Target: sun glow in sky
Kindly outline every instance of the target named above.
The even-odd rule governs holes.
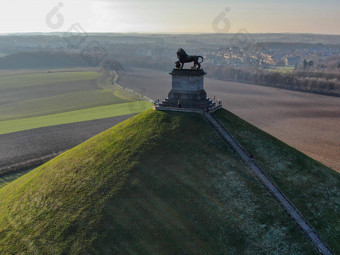
[[[29,32],[63,32],[68,30],[72,24],[79,23],[86,32],[130,32],[163,33],[193,33],[236,32],[244,28],[253,33],[281,33],[285,32],[298,33],[340,34],[340,14],[340,0],[302,0],[298,1],[288,0],[231,0],[227,1],[221,0],[90,0],[33,0],[29,1],[17,0],[2,0],[2,5],[0,9],[0,33]],[[220,21],[216,23],[218,16]]]

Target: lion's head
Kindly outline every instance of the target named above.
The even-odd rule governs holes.
[[[181,48],[179,48],[177,52],[177,57],[179,60],[183,59],[188,56],[186,52]]]

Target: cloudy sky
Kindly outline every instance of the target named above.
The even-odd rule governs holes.
[[[27,32],[63,32],[69,30],[72,24],[79,23],[86,32],[130,32],[175,33],[236,32],[244,28],[253,33],[279,33],[283,32],[300,33],[340,34],[340,0],[228,0],[105,0],[63,0],[59,1],[43,0],[1,0],[0,17],[0,33]]]

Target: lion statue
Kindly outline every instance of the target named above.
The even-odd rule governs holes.
[[[201,63],[203,62],[204,58],[201,56],[194,56],[196,55],[191,56],[186,53],[181,47],[177,52],[177,56],[178,60],[175,64],[176,64],[176,68],[181,69],[183,69],[185,63],[195,62],[194,63],[194,65],[190,68],[193,69],[200,69],[201,67]],[[199,61],[200,57],[202,59],[200,63]]]

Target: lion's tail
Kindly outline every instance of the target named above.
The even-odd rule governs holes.
[[[202,59],[202,61],[198,63],[202,63],[204,60],[205,59],[201,56],[199,56],[197,57]]]

